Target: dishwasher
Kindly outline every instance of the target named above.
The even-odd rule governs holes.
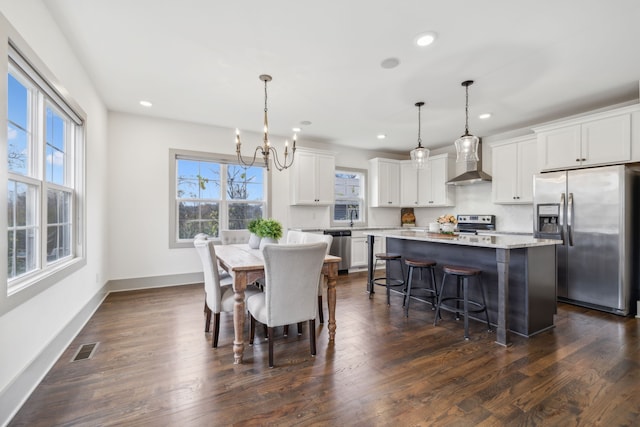
[[[331,255],[337,256],[341,258],[338,268],[338,273],[347,273],[350,266],[351,250],[351,230],[325,230],[324,235],[331,235],[333,238],[329,253]]]

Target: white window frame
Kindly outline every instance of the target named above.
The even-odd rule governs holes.
[[[360,204],[360,218],[354,219],[353,224],[355,226],[367,226],[367,220],[367,170],[343,167],[336,167],[334,174],[347,173],[353,173],[361,176],[360,197],[356,199]],[[342,220],[335,220],[335,203],[331,207],[331,226],[349,226],[352,221],[350,219]],[[335,193],[335,186],[334,188],[334,200],[344,199],[345,198]]]
[[[85,165],[86,115],[80,106],[69,96],[67,91],[9,23],[0,14],[0,53],[5,59],[0,66],[4,74],[0,88],[2,96],[0,111],[6,122],[8,89],[7,83],[10,64],[14,74],[35,89],[34,105],[29,108],[33,114],[34,150],[31,154],[35,170],[26,175],[9,172],[7,167],[8,141],[6,127],[0,136],[0,198],[4,206],[0,211],[0,229],[4,229],[0,239],[0,315],[13,309],[86,265],[86,243],[85,220],[86,216]],[[37,186],[39,194],[37,203],[36,222],[38,229],[35,269],[19,276],[9,279],[8,272],[8,224],[7,193],[9,180]],[[69,179],[62,185],[47,182],[44,172],[46,149],[44,130],[45,114],[47,105],[73,123],[72,145],[69,149],[66,174]],[[71,211],[70,215],[71,229],[71,254],[51,262],[47,261],[47,189],[71,191]]]
[[[193,239],[179,239],[178,232],[178,210],[179,200],[177,196],[177,163],[178,159],[210,162],[217,163],[223,166],[220,176],[221,180],[221,192],[220,199],[215,201],[219,203],[219,229],[226,229],[229,220],[227,207],[229,203],[236,203],[240,201],[226,199],[226,165],[239,165],[236,157],[221,154],[192,151],[187,150],[169,149],[169,156],[169,248],[193,248]],[[264,202],[263,215],[267,218],[270,214],[270,171],[265,171],[263,186]],[[261,164],[256,163],[253,167],[262,167]],[[212,240],[219,241],[217,236]],[[254,200],[249,203],[256,203]]]

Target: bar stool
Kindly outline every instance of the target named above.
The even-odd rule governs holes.
[[[477,269],[459,266],[444,265],[443,270],[444,274],[439,294],[434,325],[437,325],[438,317],[442,308],[456,313],[456,320],[459,320],[460,301],[463,303],[464,321],[464,336],[465,340],[469,340],[468,321],[468,314],[484,312],[486,317],[487,327],[490,332],[491,330],[481,276],[482,271]],[[468,296],[469,278],[475,277],[482,296],[482,303],[469,300]],[[457,280],[456,296],[443,298],[445,282],[448,275],[456,276]],[[451,300],[455,301],[455,307],[441,304],[447,300]],[[460,288],[463,287],[463,298],[460,297]],[[470,310],[469,305],[477,307],[476,309]]]
[[[377,253],[375,256],[375,260],[373,268],[373,273],[375,276],[378,261],[383,261],[386,265],[385,276],[383,277],[373,278],[370,287],[370,291],[369,298],[371,298],[374,292],[373,285],[385,286],[387,291],[387,304],[390,305],[390,291],[392,287],[404,287],[406,283],[404,279],[405,275],[404,270],[404,265],[400,254],[390,253]],[[397,278],[392,278],[390,270],[393,262],[397,262],[400,266],[402,277],[401,279]]]
[[[436,262],[431,260],[423,259],[415,259],[405,259],[405,263],[408,267],[407,278],[407,285],[404,302],[405,312],[405,316],[408,317],[409,307],[412,291],[423,291],[427,293],[426,297],[431,299],[432,310],[436,308],[438,298],[437,285],[435,279],[435,270]],[[419,269],[421,279],[424,269],[428,270],[430,274],[430,287],[414,287],[413,280],[414,269]]]

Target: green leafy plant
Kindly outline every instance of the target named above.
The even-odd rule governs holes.
[[[259,218],[258,219],[254,219],[249,222],[247,226],[247,229],[252,233],[258,235],[258,231],[260,227],[260,225],[263,220],[264,219]]]
[[[283,234],[283,229],[281,223],[274,219],[271,218],[267,219],[262,219],[258,225],[256,234],[263,238],[271,238],[277,240],[281,238]]]

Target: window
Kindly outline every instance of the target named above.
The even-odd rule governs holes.
[[[354,223],[365,224],[365,219],[364,211],[365,201],[364,197],[365,191],[365,172],[360,171],[336,170],[335,175],[335,203],[333,209],[333,222],[336,224]]]
[[[7,175],[6,189],[7,257],[7,285],[5,297],[43,281],[52,283],[53,272],[59,272],[79,258],[83,258],[80,227],[83,210],[79,205],[83,174],[83,120],[47,81],[43,76],[47,74],[35,70],[10,43],[6,92],[7,114],[6,155]]]
[[[252,219],[266,217],[267,199],[266,183],[267,171],[262,167],[246,167],[204,154],[183,154],[172,150],[171,156],[175,175],[172,179],[175,202],[172,207],[172,229],[170,247],[181,247],[190,246],[195,235],[201,232],[213,237],[218,237],[220,229],[245,229]]]

